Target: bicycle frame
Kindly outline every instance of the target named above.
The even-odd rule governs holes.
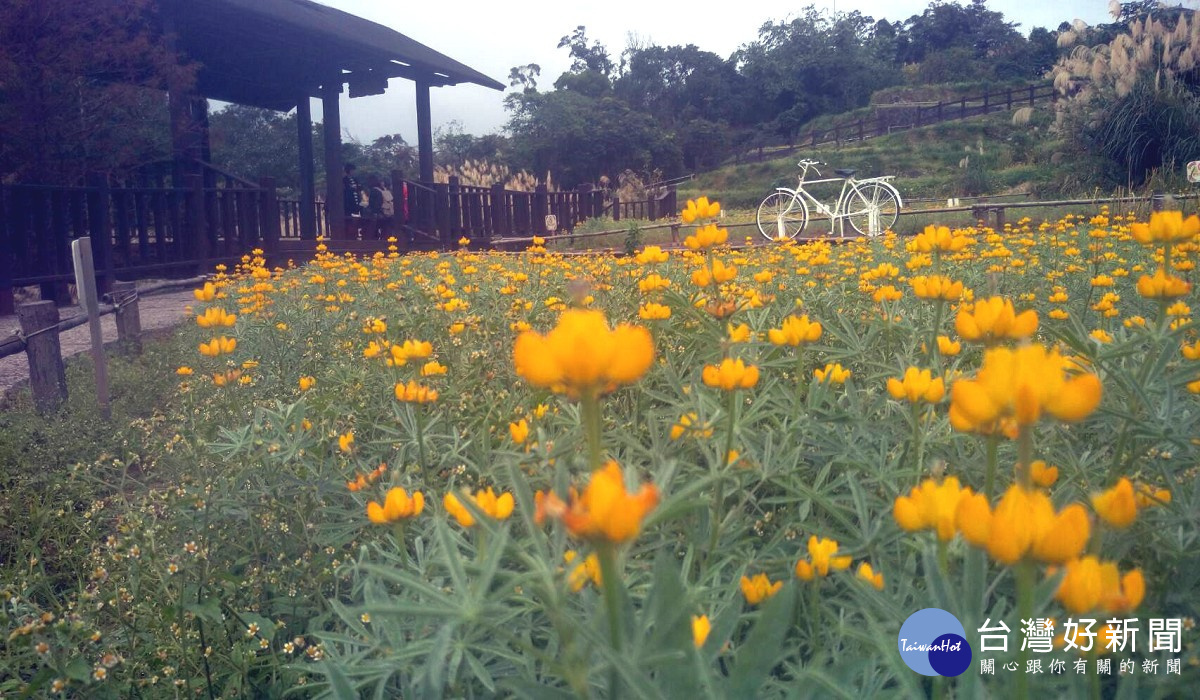
[[[859,234],[874,236],[893,225],[902,202],[899,192],[889,181],[894,176],[883,176],[855,179],[851,171],[843,177],[823,178],[816,168],[817,161],[805,160],[798,164],[802,169],[795,188],[777,187],[774,194],[763,200],[758,212],[758,224],[760,232],[769,239],[793,237],[803,230],[810,217],[810,212],[829,219],[832,234],[844,237],[847,219]],[[841,189],[836,199],[830,204],[823,202],[806,189],[807,185],[842,182]],[[891,202],[890,214],[885,225],[879,202]],[[773,198],[778,198],[771,206],[777,211],[764,219],[764,209]],[[819,179],[807,180],[809,169],[814,170]]]
[[[861,183],[851,178],[826,178],[815,180],[806,180],[803,173],[795,189],[779,187],[776,191],[789,193],[794,198],[802,202],[804,206],[810,207],[823,216],[829,216],[831,227],[837,223],[841,228],[840,235],[844,235],[845,220],[852,215],[850,211],[842,211],[842,204],[847,201],[847,194],[857,191],[857,185]],[[832,208],[819,200],[804,188],[806,184],[817,184],[835,182],[843,182],[842,188],[835,203]]]

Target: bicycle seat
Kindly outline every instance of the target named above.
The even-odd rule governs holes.
[[[840,177],[848,178],[854,175],[857,169],[835,169],[835,174]]]

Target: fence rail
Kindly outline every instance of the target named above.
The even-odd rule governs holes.
[[[738,154],[733,160],[737,164],[760,162],[781,157],[819,146],[833,143],[839,146],[844,143],[882,136],[899,131],[1011,109],[1015,106],[1032,106],[1038,102],[1055,99],[1058,93],[1052,84],[1039,84],[994,91],[975,96],[931,103],[913,103],[876,106],[874,116],[834,124],[828,128],[812,130],[785,146],[773,148],[760,146],[756,151]]]

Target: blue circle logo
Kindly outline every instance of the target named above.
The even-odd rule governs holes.
[[[926,608],[913,613],[903,624],[898,636],[899,651],[903,660],[913,671],[928,676],[958,676],[970,666],[972,658],[972,650],[965,637],[965,628],[953,614],[938,608]]]

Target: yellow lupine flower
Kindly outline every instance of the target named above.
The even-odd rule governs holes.
[[[1063,421],[1071,422],[1080,420],[1095,410],[1101,398],[1102,386],[1097,375],[1088,373],[1071,376],[1067,374],[1069,363],[1057,350],[1047,351],[1042,345],[1032,344],[1013,349],[1003,347],[993,348],[985,352],[983,364],[975,379],[955,381],[951,389],[950,421],[953,427],[960,431],[986,430],[1002,419],[1012,418],[1021,426],[1038,422],[1044,411]]]
[[[1166,273],[1160,267],[1153,276],[1143,275],[1139,278],[1136,286],[1139,294],[1146,298],[1170,300],[1185,296],[1189,293],[1191,286],[1186,280]]]
[[[798,578],[806,581],[810,581],[817,576],[824,577],[828,576],[831,570],[838,571],[848,569],[851,563],[851,556],[836,556],[839,546],[836,540],[821,538],[811,534],[807,544],[809,559],[800,559],[795,566],[795,572]]]
[[[1030,465],[1030,475],[1033,482],[1039,486],[1044,488],[1048,488],[1056,482],[1059,476],[1059,471],[1057,467],[1053,466],[1049,466],[1042,460],[1035,460]]]
[[[815,369],[813,373],[815,378],[819,382],[827,382],[831,384],[844,384],[852,375],[852,371],[844,368],[838,363],[829,363],[823,368]]]
[[[903,297],[903,293],[897,289],[892,285],[884,285],[875,290],[873,294],[873,300],[877,303],[881,303],[885,301],[898,301]]]
[[[1011,299],[996,296],[976,301],[970,309],[962,308],[957,315],[955,324],[958,335],[968,342],[992,343],[1002,340],[1020,340],[1030,337],[1036,332],[1038,325],[1037,311],[1029,310],[1016,314]]]
[[[1198,340],[1191,344],[1183,343],[1181,346],[1181,353],[1184,358],[1190,360],[1200,360],[1200,340]]]
[[[1094,494],[1091,499],[1093,507],[1102,520],[1113,527],[1122,529],[1128,527],[1136,519],[1137,505],[1133,486],[1128,478],[1122,477],[1115,486],[1100,493]]]
[[[953,280],[947,276],[934,275],[913,277],[910,281],[915,296],[922,299],[956,301],[962,297],[964,289],[962,282]]]
[[[515,504],[512,494],[506,492],[497,496],[492,487],[486,489],[478,490],[473,496],[468,492],[464,492],[464,497],[473,499],[478,508],[488,516],[496,520],[504,520],[511,516]],[[449,514],[453,516],[462,527],[473,527],[476,523],[476,519],[468,508],[462,503],[457,495],[449,491],[444,497],[443,504]]]
[[[782,587],[783,581],[771,582],[765,573],[759,573],[753,579],[743,575],[740,580],[740,586],[744,597],[749,605],[757,605],[776,594]]]
[[[1001,498],[994,510],[989,508],[987,501],[981,494],[973,494],[960,501],[955,512],[955,525],[970,544],[987,550],[991,558],[1010,566],[1028,555],[1045,563],[1060,564],[1080,556],[1090,536],[1090,523],[1085,509],[1078,503],[1070,504],[1056,513],[1047,495],[1039,490],[1028,490],[1014,483]]]
[[[651,274],[638,282],[639,290],[644,294],[648,294],[652,292],[661,290],[670,287],[671,281],[657,274]]]
[[[233,314],[230,314],[220,307],[210,307],[202,314],[196,316],[196,321],[199,327],[203,328],[218,327],[222,326],[227,327],[233,326],[236,322],[237,316]]]
[[[753,334],[750,328],[747,324],[741,324],[735,327],[731,322],[727,327],[729,338],[729,342],[734,343],[744,343],[751,339]]]
[[[590,310],[571,309],[563,312],[557,326],[545,335],[530,331],[523,332],[515,341],[513,355],[517,374],[534,386],[546,388],[575,398],[588,394],[593,395],[610,391],[621,385],[634,383],[648,370],[654,359],[654,346],[650,334],[645,328],[622,324],[610,330],[603,312]]]
[[[388,491],[383,506],[371,500],[367,505],[367,513],[369,521],[376,524],[388,524],[415,517],[423,511],[424,505],[423,494],[419,491],[414,491],[411,497],[403,487],[393,487]]]
[[[937,338],[938,351],[942,356],[951,357],[958,355],[961,351],[961,342],[957,341],[952,341],[948,336],[940,335]]]
[[[906,400],[913,404],[922,401],[930,403],[935,403],[941,400],[945,393],[943,377],[932,377],[932,370],[909,367],[902,378],[889,378],[887,382],[887,390],[892,397],[897,400]]]
[[[699,425],[699,418],[695,412],[690,412],[681,416],[676,424],[674,424],[670,430],[670,439],[675,441],[679,439],[689,432],[704,438],[711,437],[713,431],[712,427]]]
[[[699,649],[704,645],[711,631],[711,624],[709,618],[705,615],[700,615],[691,617],[693,641],[695,647]]]
[[[728,238],[728,233],[727,229],[718,227],[713,222],[697,229],[694,234],[687,236],[684,241],[685,248],[695,251],[702,250],[726,243]]]
[[[307,391],[314,386],[316,382],[315,378],[308,376],[301,376],[298,381],[298,386],[301,391]]]
[[[807,315],[798,317],[791,315],[784,319],[779,329],[768,329],[768,340],[775,345],[784,345],[797,346],[803,343],[810,343],[818,341],[823,333],[823,327],[819,322],[811,321]]]
[[[1064,575],[1055,596],[1069,612],[1077,615],[1101,609],[1110,614],[1127,613],[1141,604],[1145,590],[1144,578],[1140,569],[1131,570],[1122,576],[1115,562],[1102,561],[1092,554],[1066,563]]]
[[[423,404],[437,401],[439,397],[437,390],[420,384],[414,380],[410,380],[407,384],[403,383],[397,383],[394,387],[394,394],[396,399],[402,402]]]
[[[719,202],[714,201],[710,203],[707,197],[702,197],[695,200],[688,199],[686,205],[681,212],[680,216],[684,224],[690,224],[699,219],[712,218],[719,216],[721,209]]]
[[[510,435],[514,443],[519,445],[524,443],[528,437],[529,433],[529,427],[526,419],[522,419],[516,422],[510,422],[509,427]]]
[[[667,262],[669,258],[669,254],[658,246],[647,246],[635,257],[635,261],[640,265],[663,263]]]
[[[355,439],[353,431],[339,435],[338,442],[339,450],[344,453],[348,453],[352,450]]]
[[[194,373],[193,369],[187,366],[181,366],[176,370],[176,374],[180,376],[189,376]]]
[[[236,339],[223,336],[212,339],[206,343],[199,344],[199,352],[205,356],[213,357],[234,352],[237,345]]]
[[[884,579],[882,573],[875,572],[869,563],[864,561],[859,566],[856,573],[857,577],[871,584],[877,590],[882,591],[884,587]]]
[[[210,302],[214,300],[216,296],[216,286],[211,282],[206,282],[201,289],[197,289],[193,290],[193,295],[198,301],[205,302]]]
[[[448,372],[448,368],[435,360],[431,360],[423,365],[419,376],[426,377],[444,375]]]
[[[747,365],[740,359],[725,358],[719,366],[709,365],[704,367],[702,374],[702,380],[708,386],[729,391],[737,389],[747,389],[755,386],[759,378],[759,369],[753,365]]]
[[[541,523],[548,517],[560,518],[571,535],[589,540],[623,543],[636,537],[646,516],[658,503],[658,489],[652,484],[643,484],[637,493],[626,490],[623,472],[617,462],[610,460],[605,466],[595,471],[582,495],[572,492],[569,501],[565,503],[553,492],[535,494],[537,506],[535,521]]]
[[[1185,219],[1181,211],[1152,212],[1149,223],[1134,223],[1129,226],[1134,239],[1143,244],[1150,244],[1182,242],[1192,239],[1200,232],[1200,219],[1195,214]]]
[[[908,495],[903,495],[896,498],[893,505],[893,516],[902,529],[909,531],[918,531],[928,529],[936,530],[939,540],[946,541],[952,539],[956,531],[956,511],[961,500],[972,495],[972,490],[968,487],[962,487],[957,477],[949,476],[939,482],[933,479],[925,479],[918,486],[911,489]]]
[[[906,247],[909,252],[930,253],[936,251],[949,253],[960,251],[975,241],[963,231],[958,229],[952,230],[945,226],[936,226],[930,225],[908,243]]]
[[[602,575],[598,555],[594,552],[587,555],[582,562],[571,568],[567,575],[568,584],[572,592],[579,592],[590,581],[597,587],[602,586]],[[565,563],[572,564],[578,557],[578,553],[574,550],[566,550],[563,556]]]
[[[638,316],[643,320],[665,320],[670,318],[672,314],[670,307],[653,302],[648,302],[639,307]]]

